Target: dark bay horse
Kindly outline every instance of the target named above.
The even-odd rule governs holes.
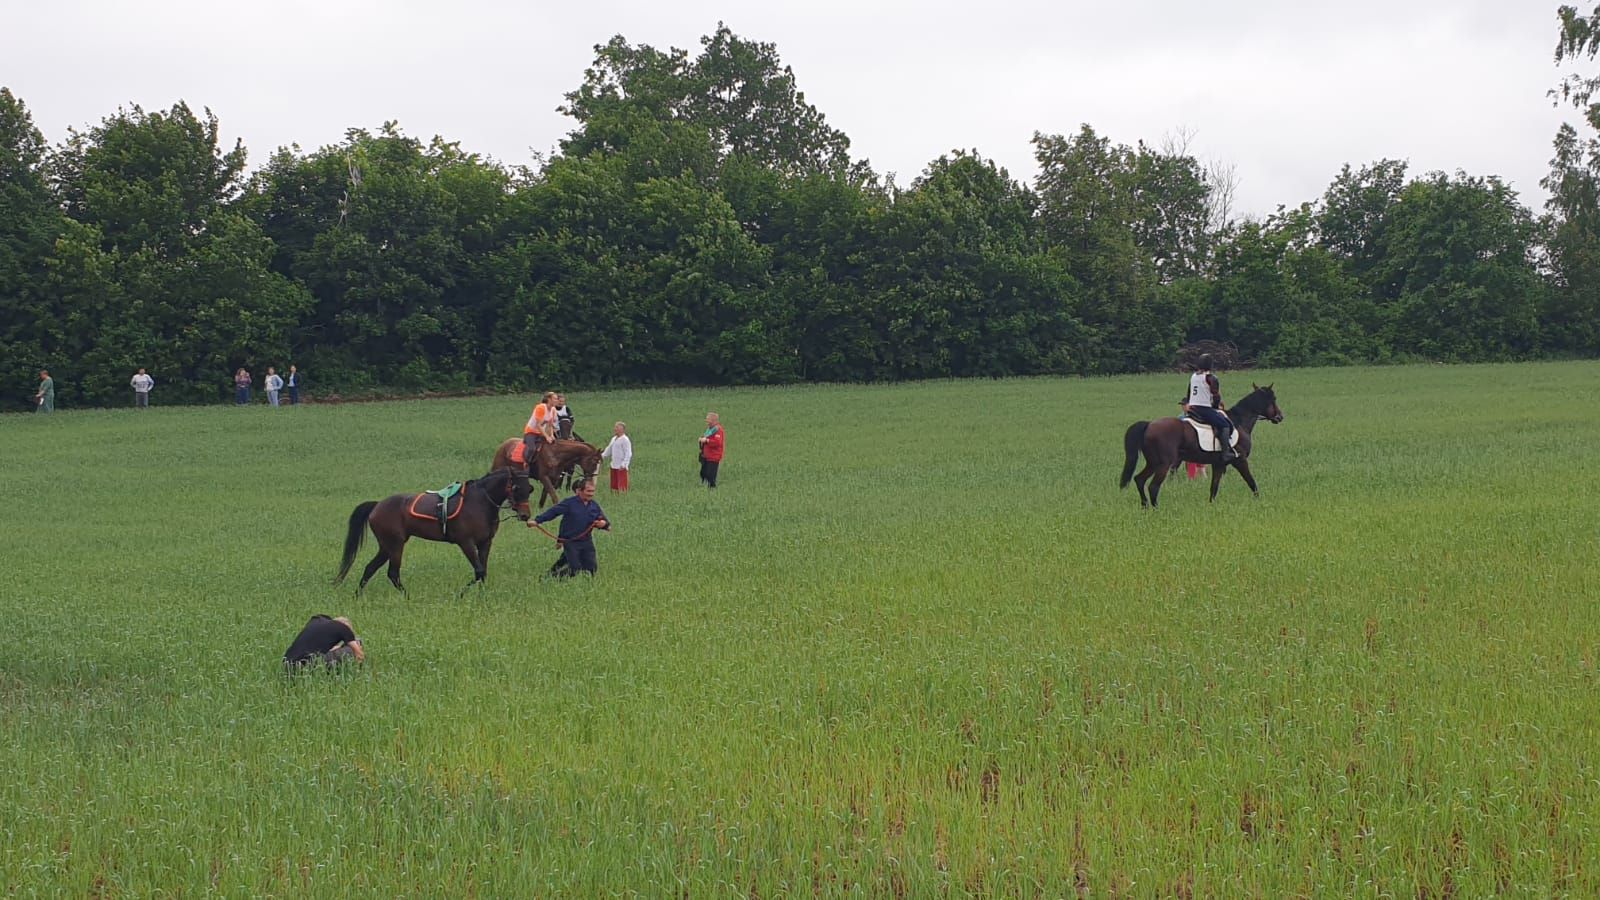
[[[366,567],[358,585],[358,593],[384,563],[388,562],[388,578],[398,590],[407,593],[400,579],[403,548],[410,537],[457,544],[474,569],[474,579],[466,588],[484,582],[491,544],[499,526],[501,507],[509,504],[519,519],[526,521],[530,516],[528,501],[532,490],[527,476],[519,468],[497,468],[481,478],[469,481],[462,487],[459,511],[442,526],[435,516],[422,517],[411,511],[418,494],[396,494],[380,501],[367,501],[357,506],[350,517],[343,558],[334,583],[339,585],[349,572],[369,526],[380,547],[377,554]]]
[[[1220,452],[1201,451],[1194,428],[1178,418],[1170,417],[1133,423],[1125,433],[1126,463],[1119,483],[1124,489],[1132,479],[1137,483],[1142,505],[1156,507],[1162,484],[1173,467],[1180,461],[1194,462],[1211,466],[1210,498],[1214,500],[1226,468],[1230,465],[1236,467],[1254,495],[1260,492],[1249,468],[1248,459],[1251,452],[1253,426],[1263,418],[1275,424],[1281,423],[1284,416],[1277,404],[1272,384],[1262,387],[1252,384],[1253,392],[1225,411],[1237,429],[1236,458],[1224,464]],[[1136,477],[1134,471],[1141,449],[1147,462]],[[1149,480],[1148,497],[1145,491]]]
[[[580,468],[585,478],[593,479],[596,475],[601,461],[600,450],[593,445],[580,441],[558,440],[542,444],[538,454],[537,477],[542,489],[537,506],[542,509],[548,501],[553,503],[559,500],[558,481],[576,465]],[[524,441],[520,438],[513,438],[505,441],[498,447],[492,461],[492,468],[517,467],[511,459],[512,450]],[[528,466],[529,477],[534,477],[534,467]]]

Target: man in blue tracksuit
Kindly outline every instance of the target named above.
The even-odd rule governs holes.
[[[575,494],[535,516],[534,523],[543,523],[560,516],[561,522],[558,532],[558,542],[562,547],[564,555],[551,570],[562,577],[574,575],[581,571],[594,575],[597,571],[596,553],[591,531],[598,529],[610,530],[610,524],[598,503],[593,500],[597,489],[592,479],[584,479],[575,486]],[[559,567],[562,562],[566,564],[564,569]]]

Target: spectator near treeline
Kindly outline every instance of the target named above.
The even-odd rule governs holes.
[[[49,413],[55,410],[55,387],[53,379],[47,370],[40,370],[40,384],[39,389],[35,396],[36,408],[36,413]]]
[[[149,402],[149,395],[154,383],[153,378],[141,366],[130,380],[130,384],[134,392],[135,402],[135,407],[141,409],[148,408]]]
[[[252,379],[250,374],[245,368],[241,367],[236,372],[234,377],[235,399],[236,405],[244,406],[250,403]]]
[[[279,406],[280,400],[280,394],[284,385],[282,377],[277,374],[275,368],[268,366],[264,384],[268,397],[269,404],[275,408]]]
[[[301,401],[300,392],[303,382],[303,376],[292,363],[289,367],[286,383],[290,405],[299,405]]]

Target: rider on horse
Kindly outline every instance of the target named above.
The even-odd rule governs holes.
[[[1226,415],[1221,396],[1219,383],[1212,371],[1212,358],[1205,354],[1198,361],[1190,378],[1188,394],[1185,407],[1189,416],[1212,426],[1224,464],[1231,461],[1237,456],[1231,444],[1231,437],[1234,427],[1230,418]]]
[[[530,475],[536,472],[535,462],[540,446],[546,442],[552,442],[556,439],[557,417],[554,392],[545,392],[540,403],[535,406],[525,426],[524,437],[524,461]]]

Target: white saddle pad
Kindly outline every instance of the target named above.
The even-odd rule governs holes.
[[[1206,452],[1217,452],[1218,449],[1213,427],[1210,425],[1192,417],[1185,416],[1182,420],[1195,430],[1200,449]],[[1235,427],[1230,433],[1229,447],[1237,447],[1240,431]]]

